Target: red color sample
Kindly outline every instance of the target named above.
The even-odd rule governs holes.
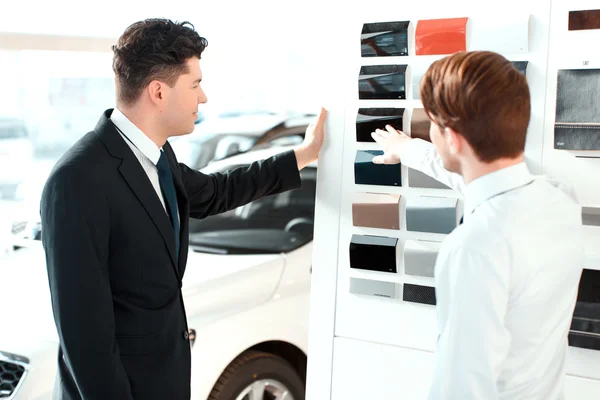
[[[416,55],[439,55],[452,54],[461,51],[466,51],[466,29],[467,17],[463,18],[440,19],[424,20],[419,20],[416,29]]]

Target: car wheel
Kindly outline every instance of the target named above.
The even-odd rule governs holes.
[[[286,360],[273,354],[250,350],[243,353],[228,366],[218,380],[210,395],[208,400],[304,400],[304,384],[296,371]]]

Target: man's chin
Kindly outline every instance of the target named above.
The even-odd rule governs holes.
[[[191,134],[194,130],[194,128],[191,128],[193,129],[183,131],[181,132],[172,134],[171,136],[183,136]]]

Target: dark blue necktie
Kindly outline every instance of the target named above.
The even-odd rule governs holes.
[[[170,217],[175,234],[176,256],[176,260],[178,260],[180,241],[179,234],[180,228],[178,219],[177,208],[178,210],[176,193],[170,167],[165,153],[161,149],[160,153],[160,157],[157,165],[160,187],[167,206],[168,213]]]

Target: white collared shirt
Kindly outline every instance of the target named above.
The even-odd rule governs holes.
[[[111,120],[118,129],[120,134],[131,149],[134,154],[139,161],[155,191],[165,210],[167,213],[166,204],[160,186],[158,174],[157,165],[162,149],[160,148],[116,107],[115,107],[110,117]]]
[[[566,186],[561,187],[547,178],[532,176],[524,162],[483,176],[466,185],[461,176],[446,171],[432,143],[414,138],[403,151],[401,158],[403,164],[426,173],[462,193],[465,199],[464,223],[447,236],[440,250],[435,268],[435,280],[437,303],[437,322],[439,333],[433,382],[430,391],[430,400],[463,400],[528,399],[551,400],[564,399],[563,387],[568,335],[584,260],[583,235],[580,206]]]

